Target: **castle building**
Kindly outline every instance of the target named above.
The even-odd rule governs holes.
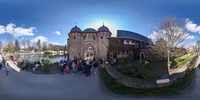
[[[69,59],[73,59],[75,57],[82,59],[101,58],[107,59],[108,56],[107,55],[109,51],[109,55],[111,58],[115,57],[119,58],[124,57],[133,56],[134,52],[132,51],[136,50],[140,50],[140,56],[139,60],[140,59],[147,57],[148,56],[144,54],[149,51],[145,48],[148,44],[148,38],[145,37],[137,33],[132,32],[128,31],[120,30],[117,31],[117,37],[111,37],[112,33],[110,31],[108,27],[104,26],[104,25],[99,28],[98,31],[92,28],[86,28],[86,29],[82,31],[80,28],[75,25],[76,26],[72,28],[68,34],[69,37],[67,41],[68,45],[67,48],[69,56]]]

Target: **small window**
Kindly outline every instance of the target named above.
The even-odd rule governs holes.
[[[129,54],[129,51],[127,49],[127,54]]]
[[[101,36],[101,39],[103,39],[103,36]]]
[[[93,40],[95,40],[95,34],[93,37]]]
[[[129,40],[126,40],[126,44],[129,44],[128,41]]]
[[[73,38],[74,39],[76,39],[75,35]]]
[[[124,44],[128,44],[128,40],[124,40]]]
[[[124,56],[124,51],[122,53]]]
[[[84,34],[83,38],[85,41],[85,37],[86,37]]]
[[[118,51],[118,55],[120,55],[120,51]]]

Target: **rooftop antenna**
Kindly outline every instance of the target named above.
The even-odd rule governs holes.
[[[77,26],[77,23],[75,23],[75,26]]]
[[[104,23],[103,21],[103,25],[104,27]]]

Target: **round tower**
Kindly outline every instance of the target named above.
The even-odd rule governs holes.
[[[98,30],[98,47],[99,53],[98,53],[100,58],[102,58],[106,59],[107,52],[107,48],[109,44],[108,41],[107,37],[108,38],[111,37],[111,33],[112,34],[108,28],[109,27],[104,26],[104,23],[103,26],[101,26]]]
[[[75,28],[74,26],[68,34],[69,37],[68,42],[68,49],[69,59],[73,59],[75,57],[81,58],[80,57],[81,48],[80,50],[81,47],[81,41],[82,43],[81,39],[82,39],[81,33],[81,29],[75,25]]]

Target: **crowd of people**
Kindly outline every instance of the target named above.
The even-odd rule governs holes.
[[[75,57],[71,60],[61,60],[59,61],[60,73],[63,74],[65,73],[63,72],[68,72],[72,71],[73,74],[71,75],[75,75],[75,73],[79,73],[80,74],[84,73],[87,75],[85,76],[90,76],[91,71],[93,71],[95,75],[97,72],[97,70],[100,65],[103,64],[103,59],[97,59],[93,58],[92,60],[79,60]]]
[[[97,73],[99,65],[100,67],[102,63],[103,65],[103,59],[94,59],[96,58],[86,60],[82,60],[78,59],[75,57],[71,60],[60,60],[58,65],[60,70],[60,73],[63,74],[66,72],[68,72],[66,73],[72,72],[72,75],[75,75],[77,73],[82,74],[84,73],[87,77],[91,75],[91,71],[92,72],[95,74]],[[8,74],[11,69],[11,67],[10,67],[8,62],[6,60],[14,61],[12,62],[17,65],[20,59],[21,58],[14,57],[16,56],[8,55],[10,56],[2,54],[1,56],[2,60],[0,58],[0,69],[2,69],[2,67],[5,71],[6,69],[6,75],[8,78]],[[22,61],[21,66],[20,64],[21,69],[25,71],[28,67],[29,66],[29,62],[25,59],[23,60]],[[41,66],[41,61],[37,60],[39,61],[34,61],[32,65],[33,70],[36,71],[39,66]]]

